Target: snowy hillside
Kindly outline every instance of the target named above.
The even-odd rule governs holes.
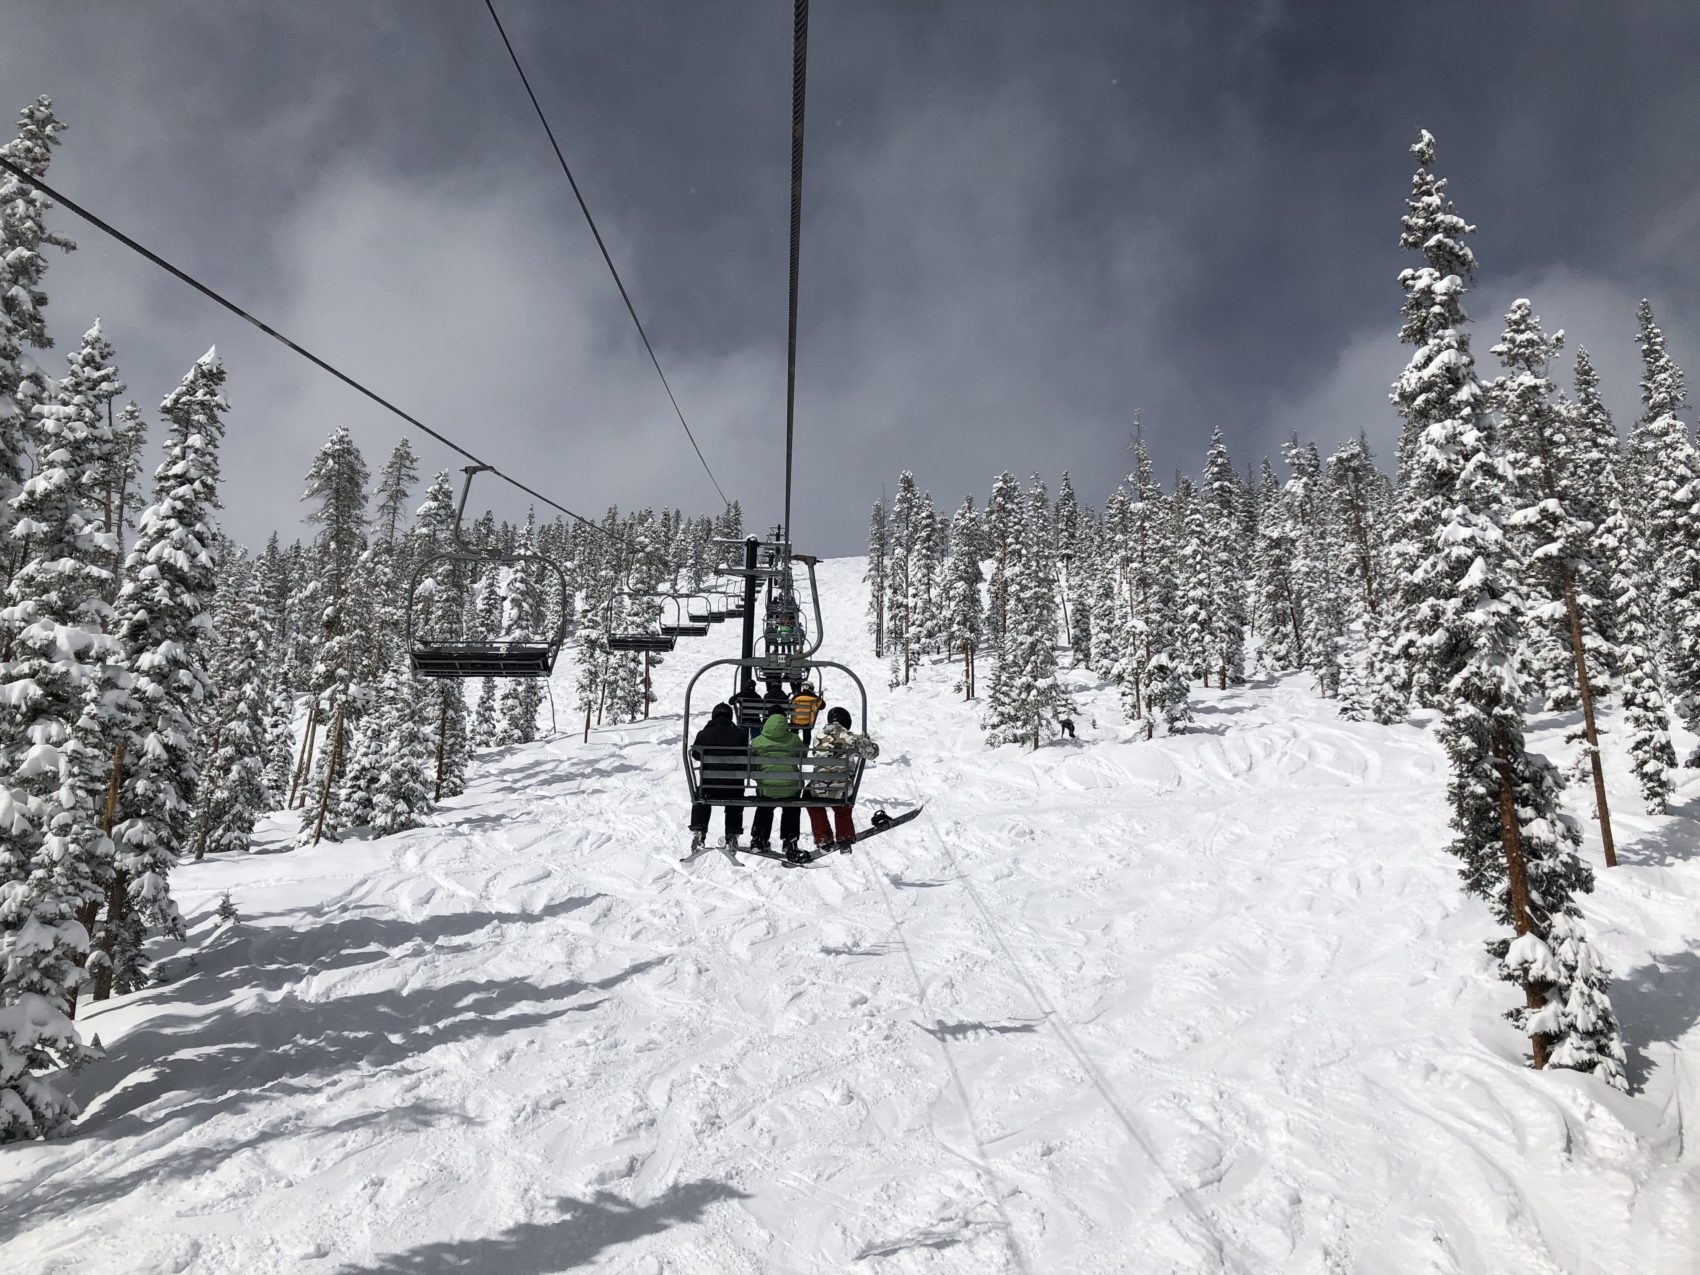
[[[709,856],[680,869],[686,810],[677,754],[681,689],[700,658],[733,653],[733,625],[680,649],[661,670],[655,720],[576,737],[564,659],[556,690],[564,735],[481,757],[470,791],[412,834],[185,866],[176,879],[194,945],[159,963],[171,984],[95,1007],[82,1020],[114,1056],[73,1083],[88,1112],[72,1140],[10,1147],[0,1159],[0,1267],[9,1272],[351,1271],[912,1272],[1691,1272],[1700,1268],[1700,1157],[1684,1114],[1700,1108],[1699,789],[1690,772],[1670,818],[1644,819],[1621,758],[1612,757],[1622,862],[1584,907],[1608,960],[1637,1092],[1621,1096],[1589,1076],[1525,1069],[1527,1039],[1500,1018],[1517,993],[1489,976],[1487,910],[1460,893],[1445,843],[1444,758],[1422,729],[1344,723],[1298,679],[1196,697],[1197,733],[1149,743],[1132,739],[1109,691],[1084,691],[1078,743],[989,751],[942,666],[891,692],[863,634],[859,559],[824,565],[830,654],[863,670],[883,755],[863,789],[869,805],[930,803],[914,825],[803,872]],[[228,890],[242,919],[215,929],[213,909]],[[1536,740],[1556,753],[1564,722],[1542,720]],[[282,851],[284,826],[264,826],[259,848]]]

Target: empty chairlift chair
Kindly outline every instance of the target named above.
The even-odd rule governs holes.
[[[676,648],[677,634],[665,631],[669,626],[659,625],[654,629],[642,629],[634,628],[616,629],[613,625],[613,600],[611,597],[605,645],[610,652],[671,652]],[[627,596],[645,596],[640,594]]]
[[[490,677],[537,678],[550,676],[565,638],[567,616],[570,609],[570,586],[564,571],[547,557],[534,553],[494,553],[465,544],[460,533],[472,477],[489,466],[468,466],[454,528],[452,547],[426,556],[417,564],[410,581],[407,600],[407,638],[414,674],[429,678],[469,679]],[[560,589],[554,631],[546,637],[517,639],[501,637],[441,640],[424,636],[415,630],[422,583],[446,562],[489,568],[537,568],[543,577],[553,576]]]

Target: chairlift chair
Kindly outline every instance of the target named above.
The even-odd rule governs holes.
[[[617,630],[613,628],[613,606],[615,598],[611,595],[604,644],[610,652],[671,652],[676,648],[677,634],[666,632],[667,628],[676,626],[658,625],[656,629],[633,629]],[[671,596],[659,595],[627,594],[626,596]]]
[[[415,567],[408,587],[406,636],[413,672],[422,677],[452,679],[549,677],[566,637],[566,618],[570,609],[570,585],[563,569],[546,556],[535,553],[503,553],[481,550],[465,543],[460,532],[473,476],[491,467],[474,464],[463,469],[466,476],[452,534],[452,547],[424,557]],[[500,638],[433,640],[415,633],[415,606],[421,582],[442,562],[460,562],[497,567],[535,564],[555,576],[560,589],[556,628],[547,638],[522,640]]]
[[[706,663],[687,684],[683,712],[683,756],[691,801],[714,805],[780,809],[856,805],[865,764],[864,757],[809,754],[794,758],[757,757],[747,748],[693,750],[692,706],[699,681],[713,669],[732,668],[740,685],[744,676],[761,674],[767,661],[761,658],[744,659],[728,658]],[[857,720],[867,731],[867,697],[864,685],[853,670],[838,662],[800,658],[787,667],[798,676],[820,682],[819,670],[832,669],[843,674],[855,688],[861,710]],[[761,796],[756,792],[757,781],[781,778],[794,772],[803,789],[798,797],[781,799]],[[769,711],[788,715],[789,710],[773,699],[739,699],[738,707],[750,709],[741,720],[748,725],[759,711],[764,721]],[[703,766],[708,764],[710,794],[703,795]],[[732,782],[738,782],[737,796],[731,795]]]

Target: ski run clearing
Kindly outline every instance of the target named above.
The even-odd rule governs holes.
[[[1700,1143],[1684,1120],[1700,1107],[1700,779],[1685,771],[1668,818],[1647,818],[1608,740],[1622,867],[1600,869],[1584,914],[1611,968],[1635,1092],[1622,1096],[1589,1076],[1525,1067],[1526,1039],[1500,1017],[1519,993],[1491,976],[1488,910],[1462,894],[1446,844],[1445,759],[1424,727],[1343,723],[1302,677],[1195,694],[1196,733],[1144,743],[1121,718],[1113,691],[1077,675],[1079,742],[989,750],[943,664],[892,692],[864,634],[860,559],[823,565],[828,654],[863,672],[881,753],[858,815],[929,802],[921,820],[805,871],[709,854],[681,868],[687,810],[678,752],[684,683],[703,659],[735,653],[736,624],[681,646],[660,670],[655,718],[578,737],[564,658],[555,687],[564,734],[480,756],[470,789],[414,833],[285,851],[295,818],[268,820],[250,857],[181,867],[175,885],[192,926],[190,947],[159,957],[166,984],[86,1011],[81,1025],[111,1053],[72,1082],[87,1111],[72,1139],[11,1147],[0,1158],[0,1267],[9,1272],[739,1272],[1627,1272],[1680,1275],[1700,1270]],[[1567,765],[1566,718],[1534,721],[1534,742]],[[241,919],[220,927],[213,911],[228,891]]]

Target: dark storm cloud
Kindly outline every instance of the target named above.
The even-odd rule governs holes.
[[[948,505],[1001,470],[1073,471],[1083,494],[1101,500],[1126,467],[1125,440],[1137,409],[1163,471],[1195,467],[1216,424],[1243,463],[1297,430],[1327,448],[1363,429],[1387,451],[1395,425],[1385,395],[1400,366],[1396,239],[1416,128],[1431,128],[1482,268],[1468,303],[1485,372],[1504,309],[1520,294],[1595,356],[1622,426],[1634,412],[1632,305],[1652,295],[1678,356],[1697,372],[1700,115],[1684,104],[1699,24],[1691,5],[1431,5],[817,2],[813,11],[799,394],[799,540],[831,553],[856,547],[870,499],[906,465]],[[70,125],[52,179],[422,416],[585,512],[654,502],[711,509],[714,495],[681,436],[480,3],[15,3],[5,13],[0,76],[14,106],[47,92]],[[790,35],[787,3],[507,3],[501,7],[712,465],[756,520],[777,514],[783,381]],[[50,312],[62,348],[101,313],[134,393],[150,411],[202,349],[217,342],[230,370],[227,525],[248,540],[295,521],[302,473],[322,436],[346,422],[375,464],[402,426],[82,226],[68,226],[83,248],[49,270]],[[421,441],[428,468],[455,459]]]

